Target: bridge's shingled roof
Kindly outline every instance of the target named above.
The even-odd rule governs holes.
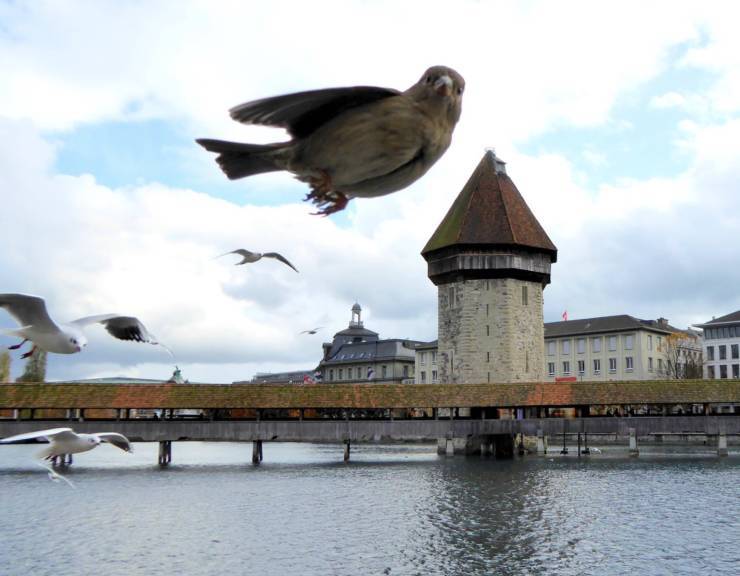
[[[379,408],[571,406],[583,405],[689,403],[740,403],[740,380],[696,380],[664,381],[649,381],[531,383],[517,384],[433,384],[423,385],[379,384],[260,385],[170,384],[155,385],[55,384],[0,384],[0,408],[295,408]]]

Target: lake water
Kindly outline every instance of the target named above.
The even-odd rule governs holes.
[[[51,481],[31,457],[40,447],[27,445],[0,446],[0,574],[29,576],[182,574],[187,575],[358,575],[661,574],[740,574],[740,455],[720,459],[698,448],[689,456],[678,453],[646,455],[631,460],[622,449],[608,448],[588,458],[541,456],[505,461],[474,457],[438,457],[433,445],[353,446],[352,462],[343,464],[341,445],[264,444],[264,463],[251,466],[251,444],[213,443],[173,443],[173,465],[162,470],[156,464],[157,444],[136,444],[133,456],[106,445],[75,457],[75,463],[65,474],[76,486]]]

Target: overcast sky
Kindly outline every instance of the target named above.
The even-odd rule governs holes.
[[[195,381],[222,382],[249,379],[255,372],[311,368],[320,360],[321,343],[348,324],[352,303],[362,304],[364,325],[389,338],[436,339],[436,291],[419,252],[489,146],[507,162],[507,171],[560,252],[545,294],[545,320],[624,314],[645,318],[666,317],[679,328],[739,309],[740,183],[740,8],[729,2],[373,2],[131,2],[94,0],[87,2],[0,2],[0,292],[25,292],[45,297],[51,316],[61,321],[108,312],[137,315],[174,352],[185,377]],[[421,180],[403,191],[378,199],[353,200],[344,213],[320,219],[302,199],[307,189],[284,172],[228,182],[210,155],[192,141],[199,136],[263,142],[285,139],[283,131],[239,125],[228,118],[228,108],[251,99],[308,89],[361,84],[405,89],[433,64],[451,65],[466,78],[463,112],[448,152]],[[49,357],[48,379],[124,375],[165,379],[174,363],[159,347],[116,341],[97,326],[88,330],[90,345],[79,355]],[[272,260],[241,267],[213,256],[238,247],[283,253],[301,273]],[[16,326],[12,318],[0,310],[0,329]],[[316,325],[327,327],[314,336],[297,334]],[[13,373],[23,370],[17,352],[13,352]],[[18,341],[2,335],[0,346]]]

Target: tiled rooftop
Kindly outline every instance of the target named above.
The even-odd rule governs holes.
[[[610,404],[713,403],[740,403],[740,380],[696,380],[656,381],[503,384],[466,384],[394,385],[372,384],[337,385],[215,385],[165,384],[161,385],[49,384],[0,384],[0,408],[338,408],[481,407],[565,406]]]

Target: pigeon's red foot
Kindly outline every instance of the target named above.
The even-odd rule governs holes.
[[[18,344],[12,345],[7,348],[10,350],[16,350],[20,348],[24,344],[29,340],[25,339],[23,341]]]
[[[311,192],[306,196],[305,200],[310,201],[317,206],[320,210],[312,214],[325,216],[343,210],[346,206],[349,200],[343,193],[334,190],[330,175],[326,171],[320,170],[317,175],[303,178],[300,178],[311,186]]]
[[[37,347],[36,346],[32,346],[34,347],[29,351],[21,355],[20,359],[25,359],[33,355],[37,349]]]

